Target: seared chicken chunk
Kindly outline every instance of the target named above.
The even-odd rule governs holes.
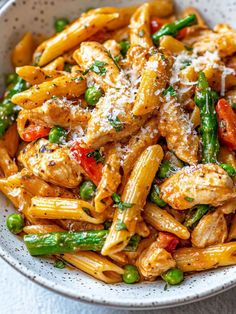
[[[208,214],[203,217],[193,231],[191,237],[192,245],[200,248],[204,248],[211,245],[222,243],[226,240],[228,232],[227,229],[227,225],[223,212],[222,214],[219,210],[216,210],[216,211]]]
[[[220,205],[225,201],[230,199],[236,196],[233,181],[225,171],[219,166],[215,164],[200,164],[196,166],[185,167],[165,181],[161,186],[161,198],[173,208],[179,210],[189,209],[198,204],[210,204],[214,206]]]
[[[169,150],[173,150],[178,157],[182,160],[190,164],[194,164],[198,162],[198,155],[199,139],[197,135],[194,130],[194,127],[188,116],[184,112],[179,103],[177,103],[176,99],[173,97],[169,99],[166,96],[166,103],[160,108],[158,119],[159,123],[158,128],[161,135],[166,138],[167,143]]]
[[[142,252],[137,261],[136,264],[140,272],[145,278],[149,280],[153,280],[158,276],[159,276],[164,272],[173,267],[175,267],[176,263],[171,254],[164,249],[158,247],[158,244],[159,243],[155,242],[152,244],[146,249]]]
[[[41,139],[35,142],[32,142],[26,146],[24,150],[20,154],[19,159],[27,169],[28,169],[36,176],[48,182],[55,184],[59,186],[70,188],[74,188],[78,186],[82,179],[81,176],[81,169],[78,163],[74,160],[69,158],[69,149],[65,147],[61,147],[55,144],[51,143],[45,139]]]

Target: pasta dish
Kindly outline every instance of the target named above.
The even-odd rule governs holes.
[[[72,266],[106,283],[152,281],[160,278],[170,285],[180,284],[184,279],[183,274],[236,264],[236,155],[236,31],[227,24],[218,24],[212,30],[196,9],[190,7],[181,12],[174,12],[172,0],[155,0],[137,6],[117,8],[113,7],[90,8],[74,21],[61,17],[54,20],[55,34],[51,36],[26,33],[13,50],[11,57],[14,72],[6,75],[6,89],[0,105],[0,190],[11,202],[17,210],[6,218],[6,225],[10,232],[21,236],[31,256],[51,256],[55,267],[62,268]]]

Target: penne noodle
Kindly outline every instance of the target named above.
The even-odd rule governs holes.
[[[121,282],[122,280],[121,276],[124,272],[122,268],[121,268],[104,257],[101,256],[96,253],[86,251],[82,251],[75,254],[69,254],[67,253],[62,256],[65,261],[71,264],[77,268],[98,279],[106,283],[114,283]]]
[[[20,67],[16,68],[16,72],[19,76],[32,85],[39,84],[43,83],[43,82],[52,80],[58,77],[63,75],[63,73],[58,72],[60,71],[52,70],[44,70],[43,68],[32,66],[22,66],[24,67]]]
[[[111,14],[95,14],[84,16],[78,19],[61,32],[57,34],[53,37],[42,43],[37,49],[34,55],[34,59],[36,62],[39,58],[38,65],[41,66],[45,65],[52,60],[69,50],[77,46],[91,36],[107,25],[113,20],[117,19],[119,16],[118,12]]]
[[[4,141],[0,140],[0,167],[4,173],[5,177],[8,177],[12,175],[17,173],[18,172],[18,168],[15,162],[10,156],[8,153],[7,149],[5,146]]]
[[[36,218],[53,219],[69,219],[89,222],[91,223],[98,224],[104,221],[104,218],[102,217],[95,218],[91,216],[86,212],[94,212],[94,207],[89,203],[85,201],[76,199],[70,199],[54,197],[33,197],[31,201],[31,206],[28,211],[29,215]]]
[[[232,220],[232,222],[229,229],[228,237],[227,241],[235,240],[236,238],[236,216],[234,213],[234,216]]]
[[[14,67],[17,67],[26,65],[31,64],[33,55],[34,47],[33,37],[32,33],[28,32],[27,32],[20,41],[15,47],[12,52],[11,60]]]
[[[184,240],[189,239],[190,235],[190,234],[187,228],[179,222],[171,215],[165,210],[160,208],[157,206],[151,203],[147,203],[144,209],[144,213],[143,216],[146,222],[150,224],[159,231],[164,231],[175,234],[175,235]]]
[[[116,147],[111,147],[108,152],[106,161],[105,162],[102,171],[102,177],[97,189],[96,195],[94,201],[95,207],[95,211],[99,213],[103,212],[106,208],[112,204],[112,200],[111,197],[114,192],[116,192],[119,185],[121,181],[121,176],[119,172],[120,168],[120,157],[118,153],[118,148]]]
[[[154,145],[147,148],[138,159],[134,167],[130,177],[125,187],[121,197],[122,201],[126,204],[126,203],[130,204],[130,207],[123,210],[116,209],[111,228],[102,250],[102,255],[108,255],[122,251],[129,241],[129,240],[136,230],[136,226],[140,215],[140,210],[145,204],[147,196],[150,190],[153,179],[164,155],[162,148],[158,145]]]
[[[86,89],[86,81],[81,77],[75,78],[64,75],[56,78],[50,81],[42,83],[42,84],[34,86],[27,90],[23,92],[17,94],[12,97],[12,102],[26,109],[32,109],[38,107],[42,105],[44,101],[51,99],[53,96],[60,97],[66,96],[69,99],[78,97],[84,93]]]
[[[153,45],[153,44],[150,33],[150,7],[149,3],[145,3],[137,9],[131,18],[129,27],[130,29],[130,39],[131,47],[138,46],[140,46],[146,49],[150,49]]]
[[[163,101],[163,95],[162,93],[166,87],[170,77],[171,73],[172,59],[170,55],[166,52],[161,52],[151,56],[146,64],[145,68],[142,75],[140,86],[138,90],[134,105],[133,110],[134,115],[144,115],[151,112],[156,109],[157,111]]]
[[[19,144],[19,135],[17,131],[17,124],[15,123],[13,123],[7,130],[2,138],[2,142],[3,142],[5,147],[6,147],[8,153],[11,158],[15,157],[16,154],[18,150]]]
[[[43,67],[43,70],[48,71],[63,71],[64,69],[64,67],[65,61],[63,57],[59,57],[57,58]]]
[[[28,234],[43,234],[53,232],[61,232],[65,231],[63,229],[56,225],[32,225],[24,227],[23,231]]]
[[[184,44],[180,41],[171,36],[163,36],[160,40],[160,48],[162,48],[170,51],[171,53],[176,54],[177,54],[185,50],[185,48]]]
[[[228,243],[220,244],[211,246],[207,248],[182,248],[178,249],[174,252],[173,256],[176,262],[177,267],[184,272],[201,271],[205,270],[223,266],[227,266],[236,264],[236,242],[230,242]]]

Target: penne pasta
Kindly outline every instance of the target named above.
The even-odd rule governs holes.
[[[74,254],[65,254],[62,256],[65,261],[71,264],[77,268],[102,281],[106,283],[116,283],[122,281],[121,276],[124,272],[122,268],[113,263],[107,259],[93,252],[84,251]]]
[[[19,135],[17,131],[17,125],[18,124],[14,123],[8,129],[2,138],[2,141],[7,150],[8,153],[11,158],[15,157],[19,147]]]
[[[53,232],[63,232],[64,230],[58,226],[56,225],[32,225],[24,227],[23,231],[28,234],[41,234]]]
[[[46,70],[39,68],[41,67],[29,66],[22,66],[24,67],[20,67],[16,68],[16,72],[19,76],[32,85],[39,84],[44,83],[42,82],[49,81],[55,79],[55,78],[63,75],[63,73],[58,72],[60,71],[52,70]]]
[[[184,272],[202,271],[203,270],[212,269],[218,267],[233,265],[236,263],[235,251],[236,249],[236,242],[230,242],[228,243],[220,244],[211,246],[207,248],[199,249],[201,248],[180,248],[175,251],[173,256],[176,262],[177,267]]]
[[[164,231],[169,232],[174,234],[180,238],[185,240],[189,238],[190,234],[187,228],[179,222],[171,215],[165,210],[160,208],[157,206],[153,204],[149,203],[147,203],[144,209],[144,218],[146,222],[150,224],[159,231]]]
[[[102,177],[97,189],[96,195],[94,201],[95,207],[95,211],[99,213],[104,212],[108,206],[112,205],[112,199],[111,197],[114,192],[116,192],[119,185],[121,181],[121,176],[119,172],[120,168],[120,157],[118,153],[118,147],[111,147],[108,152],[106,161],[105,162],[102,171]]]
[[[161,52],[151,56],[146,64],[145,68],[143,72],[140,84],[135,101],[134,105],[133,110],[134,115],[144,115],[151,112],[156,109],[157,111],[163,101],[163,95],[162,93],[166,87],[167,83],[169,79],[172,62],[171,56],[169,56],[167,52]]]
[[[12,52],[11,60],[14,67],[17,67],[26,65],[31,64],[33,55],[34,47],[33,37],[32,33],[28,32],[27,32],[15,47]]]
[[[8,177],[12,175],[17,173],[18,172],[18,168],[15,162],[9,155],[6,147],[5,146],[4,142],[1,139],[0,142],[0,167],[4,173],[5,177]]]
[[[131,47],[136,46],[140,46],[147,49],[150,49],[153,45],[150,33],[150,8],[149,3],[144,3],[143,5],[138,8],[132,16],[131,18],[129,28],[130,26],[130,37]]]
[[[96,224],[103,222],[103,217],[97,218],[91,216],[86,212],[94,212],[94,207],[89,203],[85,201],[74,199],[63,199],[55,197],[54,198],[44,197],[33,197],[31,202],[31,206],[28,211],[29,215],[36,218],[53,219],[71,219],[75,220],[84,221]]]
[[[34,60],[37,61],[38,65],[42,66],[48,63],[52,60],[59,56],[63,53],[77,46],[91,36],[111,22],[113,20],[119,17],[119,13],[114,13],[112,14],[95,14],[84,16],[78,19],[69,26],[63,31],[59,33],[53,37],[42,43],[37,49],[34,55]]]
[[[174,54],[179,53],[185,50],[185,48],[184,44],[180,41],[176,39],[171,36],[163,36],[160,40],[160,48],[168,50],[172,53]]]
[[[27,90],[23,92],[17,94],[12,97],[12,102],[26,109],[32,109],[41,106],[43,102],[50,99],[54,96],[58,97],[62,97],[66,95],[68,99],[74,98],[78,97],[84,93],[86,89],[86,81],[81,77],[75,78],[64,75],[56,78],[50,81],[42,83],[42,84],[34,86]]]
[[[136,226],[139,219],[141,209],[145,204],[147,196],[151,187],[151,184],[162,160],[163,156],[162,148],[158,145],[154,145],[147,148],[141,155],[136,162],[130,177],[125,187],[121,197],[122,201],[126,204],[126,203],[130,204],[129,207],[124,210],[120,210],[117,208],[114,216],[112,225],[102,250],[102,255],[108,255],[122,251],[129,241],[129,240],[136,230]]]

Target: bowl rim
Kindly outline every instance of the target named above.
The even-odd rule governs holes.
[[[152,309],[159,309],[170,308],[184,305],[200,301],[219,294],[228,290],[236,286],[236,275],[234,279],[230,278],[223,283],[219,282],[214,288],[209,288],[202,292],[199,292],[194,296],[178,298],[176,297],[171,299],[171,301],[163,301],[151,302],[148,304],[138,301],[132,303],[131,301],[127,300],[124,301],[120,300],[114,300],[110,301],[108,297],[106,300],[101,300],[100,297],[95,297],[91,298],[87,296],[83,295],[78,296],[67,289],[63,288],[58,285],[51,285],[51,281],[45,277],[39,275],[36,271],[32,271],[24,265],[19,262],[18,259],[9,254],[4,248],[0,246],[0,257],[6,262],[13,268],[20,273],[33,282],[43,287],[64,297],[81,302],[88,304],[104,306],[112,308],[127,309],[137,310]],[[0,6],[0,16],[6,12],[12,4],[18,0],[2,0]]]
[[[92,305],[96,305],[119,309],[146,310],[161,309],[177,307],[201,301],[211,297],[215,296],[232,288],[236,286],[236,279],[233,281],[229,279],[229,282],[224,284],[220,283],[216,285],[214,289],[206,290],[205,292],[201,292],[197,294],[193,297],[178,299],[175,298],[168,302],[164,301],[158,301],[158,303],[152,302],[152,305],[144,305],[142,301],[140,305],[138,302],[133,303],[128,301],[129,300],[123,302],[115,300],[109,301],[108,298],[105,302],[98,297],[96,298],[90,298],[86,296],[77,296],[66,289],[64,289],[57,285],[55,286],[51,286],[51,281],[45,277],[39,276],[36,272],[29,269],[24,265],[23,265],[15,258],[8,254],[0,247],[0,257],[6,262],[13,268],[21,274],[32,281],[40,286],[45,288],[64,297],[87,304]]]

